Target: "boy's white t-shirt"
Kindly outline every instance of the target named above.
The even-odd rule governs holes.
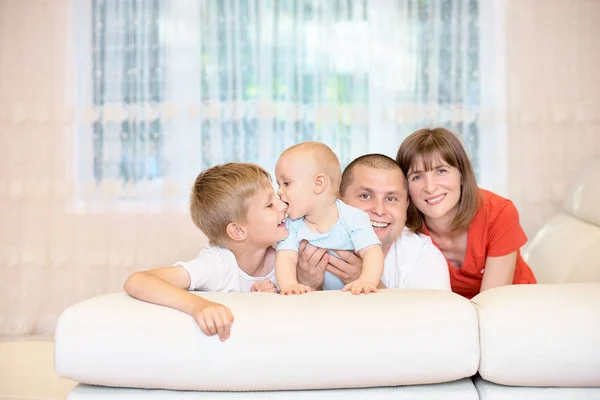
[[[177,262],[173,266],[181,266],[187,271],[190,277],[190,286],[188,290],[192,291],[215,292],[250,292],[253,284],[268,279],[276,285],[275,272],[275,268],[264,277],[254,277],[250,276],[240,269],[233,253],[227,249],[207,245],[194,259],[186,262]]]
[[[445,258],[441,252],[432,242],[429,236],[415,233],[404,227],[403,232],[393,243],[385,259],[382,281],[387,288],[413,289],[428,289],[451,290],[448,266]]]

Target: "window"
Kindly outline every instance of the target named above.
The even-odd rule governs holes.
[[[218,163],[233,161],[253,161],[273,171],[276,158],[286,147],[304,140],[321,140],[332,147],[344,165],[359,155],[375,151],[393,156],[403,138],[423,125],[442,125],[462,134],[469,148],[477,172],[481,168],[482,50],[479,22],[483,16],[478,0],[407,0],[393,3],[393,7],[383,0],[304,0],[228,1],[90,0],[78,9],[78,53],[80,116],[78,131],[78,181],[82,201],[109,200],[185,203],[192,181],[200,170]]]

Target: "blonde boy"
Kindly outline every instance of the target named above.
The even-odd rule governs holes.
[[[191,195],[190,208],[193,221],[209,240],[209,244],[191,261],[179,262],[172,266],[134,273],[125,281],[124,288],[131,296],[141,300],[177,309],[192,316],[206,335],[218,335],[221,341],[228,339],[234,318],[230,310],[224,305],[206,300],[187,291],[248,292],[252,291],[277,292],[274,274],[275,256],[273,244],[286,238],[288,233],[284,223],[286,205],[275,195],[268,172],[255,164],[245,163],[229,163],[207,169],[196,178]]]
[[[278,185],[278,194],[282,200],[288,204],[288,219],[286,220],[289,236],[277,245],[276,275],[282,294],[302,294],[311,290],[308,286],[298,283],[296,272],[299,245],[302,239],[317,247],[329,249],[334,256],[333,250],[356,250],[363,260],[363,269],[358,279],[344,286],[339,279],[330,273],[326,273],[323,289],[342,288],[355,294],[376,292],[383,272],[384,257],[381,245],[372,227],[368,214],[361,210],[347,205],[338,199],[341,176],[341,168],[338,158],[327,145],[317,142],[304,142],[289,148],[282,153],[276,165],[275,172]],[[336,279],[340,285],[336,287]]]

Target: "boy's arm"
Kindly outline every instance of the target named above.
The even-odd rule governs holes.
[[[190,285],[190,275],[182,266],[171,266],[133,273],[124,283],[124,290],[133,297],[140,300],[176,309],[192,316],[205,334],[211,336],[218,333],[219,337],[222,341],[229,338],[231,325],[233,321],[233,316],[230,310],[221,304],[212,302],[187,291]]]
[[[284,295],[293,294],[301,294],[310,291],[310,287],[298,283],[296,267],[298,260],[298,252],[291,250],[278,250],[276,256],[276,264],[275,269],[277,282],[280,288],[280,293]]]
[[[198,297],[186,291],[190,286],[190,277],[185,268],[178,266],[171,266],[133,273],[124,283],[124,290],[133,297],[140,300],[176,309],[191,315],[194,307],[197,301],[194,299]]]

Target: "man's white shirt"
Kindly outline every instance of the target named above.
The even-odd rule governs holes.
[[[413,289],[428,289],[451,290],[448,266],[445,258],[438,248],[433,244],[429,236],[412,232],[406,227],[401,234],[393,243],[385,259],[382,281],[387,288]]]

